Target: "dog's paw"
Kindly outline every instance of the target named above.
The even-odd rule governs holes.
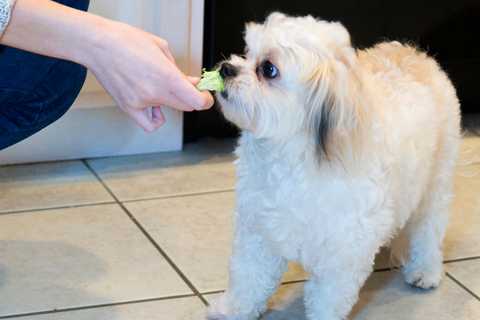
[[[206,317],[210,320],[253,320],[256,318],[253,316],[243,314],[239,314],[233,307],[231,302],[227,298],[226,294],[222,294],[218,299],[213,300],[207,308]]]
[[[218,298],[213,300],[207,308],[206,317],[211,320],[233,320],[237,319],[233,316],[233,310],[229,301],[225,294],[223,294]]]
[[[216,305],[211,305],[207,307],[206,318],[210,320],[228,320],[235,319],[228,315],[228,312],[224,312],[227,310],[223,310]]]
[[[427,290],[438,287],[443,277],[444,273],[441,268],[435,268],[432,270],[425,269],[420,267],[414,268],[409,268],[408,264],[404,272],[406,282],[412,286]]]

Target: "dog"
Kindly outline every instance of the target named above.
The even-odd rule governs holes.
[[[443,275],[441,244],[448,224],[452,182],[460,140],[460,109],[454,86],[436,62],[414,46],[393,42],[383,42],[363,51],[352,48],[348,31],[339,22],[329,22],[311,17],[293,17],[273,12],[263,24],[248,23],[245,32],[246,50],[245,55],[233,55],[218,66],[227,90],[217,94],[224,117],[242,130],[236,152],[237,177],[233,229],[233,250],[229,264],[229,286],[226,292],[206,309],[208,319],[254,320],[266,311],[267,300],[274,294],[289,260],[299,263],[314,275],[304,285],[304,299],[307,320],[345,319],[358,299],[358,292],[373,269],[375,255],[383,245],[389,244],[398,255],[404,247],[409,254],[402,258],[406,282],[416,287],[427,289],[438,287]]]

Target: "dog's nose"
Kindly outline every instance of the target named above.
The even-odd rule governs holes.
[[[233,77],[237,76],[238,72],[238,68],[229,63],[223,63],[220,70],[220,73],[223,79],[224,78]]]

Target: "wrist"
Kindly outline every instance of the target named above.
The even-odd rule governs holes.
[[[108,64],[115,54],[122,54],[122,48],[125,44],[126,38],[125,34],[131,27],[123,23],[116,21],[107,19],[93,14],[89,14],[89,24],[82,35],[80,41],[80,49],[76,62],[85,66],[93,71],[97,69],[102,69],[106,63]]]
[[[109,33],[109,24],[110,20],[104,18],[93,14],[88,14],[88,17],[83,25],[83,27],[77,38],[78,41],[76,46],[77,50],[73,53],[72,60],[73,61],[90,69],[94,69],[97,61],[98,54],[106,50],[106,42],[108,41]]]

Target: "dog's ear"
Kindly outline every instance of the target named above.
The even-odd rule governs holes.
[[[356,73],[355,61],[347,65],[343,60],[331,59],[324,59],[311,77],[307,86],[309,91],[307,95],[307,108],[309,108],[309,118],[311,134],[317,146],[317,153],[319,161],[331,161],[337,159],[345,166],[353,160],[358,160],[361,150],[361,145],[364,135],[366,120],[366,109],[365,102],[362,96],[361,85]]]
[[[254,39],[262,39],[262,34],[266,33],[266,30],[270,28],[274,28],[279,25],[288,18],[285,14],[278,12],[272,12],[266,19],[264,24],[260,24],[255,22],[248,22],[245,26],[244,39],[247,44],[255,42]]]
[[[339,22],[327,22],[323,20],[318,20],[319,28],[318,32],[324,35],[328,35],[332,39],[338,40],[338,43],[344,46],[351,46],[351,42],[350,35],[347,29]]]
[[[252,42],[252,39],[254,39],[258,38],[260,33],[262,33],[262,25],[259,24],[254,22],[249,22],[245,24],[244,39],[244,40],[247,45]]]
[[[322,160],[327,160],[336,157],[337,153],[334,147],[334,142],[332,138],[335,126],[338,120],[339,113],[334,101],[333,92],[329,90],[328,82],[331,76],[328,70],[324,66],[317,69],[314,75],[309,82],[308,87],[309,88],[307,104],[307,108],[309,108],[309,116],[308,116],[311,134],[317,149],[317,156]]]
[[[310,130],[317,146],[317,153],[320,161],[324,160],[331,161],[337,159],[347,168],[347,164],[359,159],[361,155],[367,117],[367,110],[363,95],[362,84],[357,66],[357,55],[351,45],[349,32],[340,23],[336,22],[317,21],[316,30],[316,58],[310,65],[317,66],[307,78],[308,97],[307,104],[309,111]]]
[[[350,35],[346,28],[339,22],[330,22],[324,24],[321,32],[323,36],[328,36],[328,42],[327,46],[332,52],[336,60],[343,63],[348,69],[352,69],[355,65],[356,61],[356,54],[351,44],[351,40]]]

